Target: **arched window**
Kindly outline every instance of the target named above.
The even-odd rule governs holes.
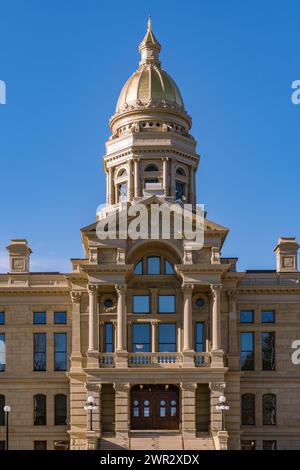
[[[185,183],[184,183],[180,181],[176,181],[176,187],[175,185],[176,191],[176,202],[184,202],[186,198],[185,191]]]
[[[0,426],[4,426],[5,424],[5,414],[4,410],[5,402],[5,397],[4,395],[0,395]]]
[[[135,265],[134,272],[135,275],[173,275],[174,271],[173,264],[166,258],[154,255],[149,256],[144,257],[144,263],[143,259],[139,260]]]
[[[149,164],[145,167],[144,171],[147,172],[153,172],[158,171],[158,167],[154,164]]]
[[[55,395],[55,425],[66,425],[67,423],[67,396],[62,394],[57,394],[59,395]]]
[[[263,417],[263,425],[276,425],[276,396],[273,394],[266,394],[262,396]]]
[[[127,182],[123,182],[117,186],[117,198],[118,202],[127,202],[128,198],[127,193]]]
[[[123,168],[118,171],[116,176],[119,178],[119,177],[123,177],[128,175],[127,170],[124,168]]]
[[[243,394],[241,398],[241,409],[242,421],[242,425],[255,425],[255,396],[254,394],[246,393],[248,394]]]
[[[34,425],[46,425],[46,396],[42,394],[39,394],[34,396]]]
[[[181,167],[177,169],[176,172],[177,175],[186,176],[186,174],[183,168],[182,169]]]

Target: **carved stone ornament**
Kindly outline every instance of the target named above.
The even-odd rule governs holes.
[[[115,391],[124,392],[129,392],[130,388],[130,383],[115,383],[113,384]]]
[[[124,295],[126,291],[127,287],[125,284],[118,284],[120,285],[115,285],[116,291],[118,296]]]
[[[210,382],[209,387],[212,392],[220,393],[224,393],[225,387],[226,387],[226,383],[222,382]]]
[[[70,294],[71,299],[72,303],[80,303],[81,297],[81,292],[75,291],[71,291]]]
[[[195,392],[197,388],[197,383],[183,383],[185,382],[181,383],[181,389],[185,391]]]
[[[87,288],[89,293],[89,294],[93,294],[93,295],[97,293],[98,287],[97,285],[93,284],[88,284]]]

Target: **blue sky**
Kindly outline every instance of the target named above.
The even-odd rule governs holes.
[[[231,229],[222,255],[240,257],[239,269],[275,268],[273,248],[279,235],[297,236],[300,240],[299,193],[299,142],[300,107],[291,103],[291,82],[300,78],[299,59],[299,41],[300,19],[298,1],[190,0],[186,2],[172,1],[116,1],[112,2],[73,0],[1,0],[0,59],[0,79],[7,83],[7,105],[0,105],[0,271],[7,271],[6,245],[11,238],[27,238],[33,251],[32,270],[69,271],[69,258],[83,256],[79,229],[93,222],[97,205],[105,200],[105,182],[101,158],[104,153],[104,143],[109,135],[108,120],[113,113],[121,86],[138,65],[138,45],[145,32],[147,16],[152,15],[153,29],[163,47],[161,55],[163,66],[179,85],[188,111],[193,117],[192,132],[198,142],[198,151],[202,157],[197,179],[198,201],[205,204],[209,218]]]

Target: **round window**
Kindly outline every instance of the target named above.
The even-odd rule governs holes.
[[[149,401],[147,400],[145,400],[144,403],[145,406],[148,406],[149,405]]]
[[[136,400],[133,402],[134,406],[138,406],[139,404],[140,403]]]
[[[205,303],[204,299],[202,298],[197,298],[195,302],[196,306],[199,308],[203,307]]]
[[[163,400],[161,400],[160,403],[161,406],[165,406],[166,402]]]
[[[172,400],[171,403],[172,406],[175,406],[176,405],[176,401],[174,400]]]
[[[113,306],[113,302],[112,299],[106,299],[104,302],[104,306],[107,308],[111,308]]]

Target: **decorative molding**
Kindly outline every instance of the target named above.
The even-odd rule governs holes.
[[[209,385],[209,387],[212,392],[219,393],[224,393],[224,391],[226,387],[226,383],[224,382],[210,382]]]
[[[72,303],[80,303],[81,299],[82,293],[78,291],[71,291],[70,294],[70,298],[71,296]]]
[[[130,383],[117,383],[117,382],[113,384],[113,386],[116,392],[129,392],[130,388]]]

